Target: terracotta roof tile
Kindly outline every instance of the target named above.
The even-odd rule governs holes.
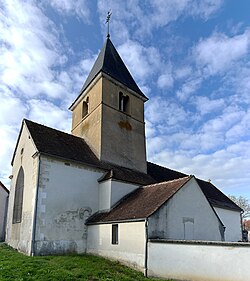
[[[136,219],[143,219],[148,217],[156,211],[168,200],[184,185],[189,181],[191,177],[190,176],[165,182],[158,183],[139,188],[122,199],[119,204],[110,211],[105,213],[97,213],[92,216],[88,221],[88,223],[95,223],[116,221]]]

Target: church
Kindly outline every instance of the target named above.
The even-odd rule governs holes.
[[[129,263],[143,270],[147,251],[147,243],[149,239],[216,241],[242,241],[241,216],[242,210],[210,182],[148,162],[146,156],[144,105],[148,99],[139,88],[108,36],[79,94],[69,108],[72,112],[72,129],[70,134],[24,119],[22,123],[12,160],[12,175],[6,232],[6,243],[27,255],[42,255],[76,253],[94,253]]]

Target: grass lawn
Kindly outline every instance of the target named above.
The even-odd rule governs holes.
[[[36,280],[38,281],[57,280],[61,281],[86,280],[92,281],[97,280],[135,280],[139,281],[144,280],[155,280],[159,281],[159,279],[145,278],[142,273],[136,271],[124,266],[117,262],[113,262],[103,258],[89,255],[52,256],[36,257],[29,257],[17,252],[5,244],[1,243],[0,246],[0,280],[16,280],[21,281]]]

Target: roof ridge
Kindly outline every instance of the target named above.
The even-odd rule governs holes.
[[[152,164],[156,166],[161,168],[171,170],[169,171],[177,172],[186,176],[188,176],[186,173],[175,170],[171,168],[160,165],[153,162],[147,161],[148,164]]]
[[[178,181],[186,179],[185,180],[191,179],[191,178],[195,176],[191,175],[187,175],[187,176],[176,179],[165,181],[160,182],[144,186],[144,188],[149,187],[160,185],[164,184],[165,183],[169,183]]]

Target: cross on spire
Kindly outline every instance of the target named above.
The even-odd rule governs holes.
[[[110,9],[107,14],[106,20],[105,24],[109,24],[107,26],[107,38],[111,37],[110,36],[109,31],[109,26],[110,18],[112,14],[112,12]]]

